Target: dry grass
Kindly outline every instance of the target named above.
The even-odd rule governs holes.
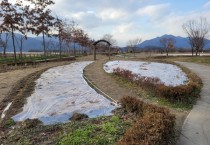
[[[131,71],[118,68],[114,70],[114,74],[118,75],[127,79],[136,84],[140,87],[148,91],[148,92],[152,92],[154,93],[156,97],[164,98],[168,100],[169,102],[173,103],[177,103],[193,104],[196,99],[199,95],[201,88],[202,84],[200,79],[195,75],[189,71],[187,71],[189,82],[185,85],[175,86],[177,87],[170,86],[166,86],[162,83],[160,81],[158,78],[156,78],[142,77],[132,73]]]
[[[173,137],[174,139],[175,116],[170,113],[168,109],[154,105],[145,104],[145,103],[136,98],[127,96],[124,96],[121,100],[122,106],[125,107],[125,110],[130,113],[133,113],[133,108],[135,108],[135,111],[140,111],[137,113],[142,115],[141,116],[137,116],[138,118],[136,122],[132,125],[132,127],[127,130],[123,137],[118,143],[118,145],[125,145],[129,144],[136,145],[163,145],[174,144]]]
[[[194,57],[190,56],[174,56],[166,57],[160,56],[162,57],[158,56],[160,57],[153,57],[155,58],[165,60],[174,61],[178,61],[189,62],[201,64],[210,65],[210,56],[192,56]]]

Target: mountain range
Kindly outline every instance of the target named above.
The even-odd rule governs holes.
[[[39,36],[35,37],[26,37],[28,38],[23,41],[22,51],[24,52],[35,51],[43,51],[43,38]],[[58,38],[52,37],[45,37],[45,41],[46,49],[60,50],[59,49]],[[15,41],[16,51],[19,52],[20,50],[20,39],[23,35],[16,33],[15,34]],[[6,52],[13,52],[13,48],[12,37],[10,36],[8,40],[8,42]],[[2,33],[1,36],[2,41],[5,41],[6,39],[6,34],[4,33]],[[1,45],[0,46],[0,52],[3,52],[3,49]],[[80,47],[77,43],[76,45],[75,45],[76,49]],[[71,44],[71,48],[75,47],[72,45],[74,45],[72,42]]]
[[[157,48],[162,47],[160,43],[160,39],[165,38],[171,38],[175,40],[175,45],[174,43],[175,48],[180,49],[189,49],[191,48],[188,42],[188,38],[187,37],[183,37],[171,35],[167,35],[168,34],[148,40],[143,41],[142,43],[138,45],[139,50],[140,49],[151,48]],[[43,37],[38,36],[36,37],[27,37],[27,40],[24,40],[23,45],[23,52],[34,51],[43,51],[42,38]],[[47,47],[56,50],[54,49],[58,49],[58,39],[54,37],[45,37]],[[7,52],[13,52],[12,38],[10,36],[8,42]],[[210,40],[206,39],[206,44],[204,48],[210,50]],[[15,39],[16,48],[17,52],[19,51],[19,47],[20,41],[17,40],[19,39]],[[4,33],[2,33],[1,38],[4,42],[5,40],[6,34]],[[15,37],[18,38],[19,38],[23,35],[15,33]],[[0,45],[0,52],[4,51],[3,50],[3,49]],[[79,48],[79,46],[80,45],[76,44],[76,48]],[[73,49],[73,44],[71,44],[72,46]]]
[[[27,37],[27,39],[25,40],[23,40],[23,47],[22,47],[24,52],[28,52],[28,51],[33,49],[39,51],[41,51],[42,45],[42,41],[41,41],[37,39],[35,38],[37,37],[32,38],[34,37]],[[13,52],[13,45],[11,36],[9,36],[7,47],[7,50],[5,51],[9,52]],[[15,42],[16,50],[19,51],[19,47],[20,41],[18,39],[23,35],[15,33]],[[6,39],[6,34],[4,33],[2,33],[1,36],[2,41],[5,41]],[[0,52],[4,51],[3,50],[2,46],[1,48],[0,46]]]
[[[165,34],[165,35],[158,37],[148,40],[144,41],[140,44],[138,46],[139,48],[143,48],[162,47],[161,42],[160,44],[160,39],[165,38],[171,38],[175,40],[174,48],[175,47],[177,49],[191,49],[191,47],[189,43],[188,42],[188,38],[186,37],[182,37],[178,36],[170,35]],[[206,44],[204,48],[205,49],[210,49],[210,40],[206,39]]]

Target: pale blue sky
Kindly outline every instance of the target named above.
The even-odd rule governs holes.
[[[55,0],[55,5],[52,7],[53,13],[66,18],[75,20],[80,26],[86,30],[91,38],[95,39],[99,39],[105,34],[112,34],[117,41],[118,41],[118,45],[122,46],[126,45],[127,41],[134,38],[139,37],[144,40],[149,39],[166,34],[170,34],[182,36],[186,36],[182,29],[182,24],[189,20],[194,19],[201,17],[206,17],[209,22],[210,20],[210,0]]]

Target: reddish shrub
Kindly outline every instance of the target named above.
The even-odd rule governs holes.
[[[171,114],[170,113],[168,109],[154,105],[147,104],[137,98],[128,96],[125,96],[120,99],[122,106],[123,107],[130,113],[137,111],[141,112],[141,115],[137,120],[132,126],[132,127],[127,130],[123,137],[117,144],[120,145],[166,145],[170,143],[170,137],[171,139],[174,135],[175,116]]]
[[[127,112],[135,113],[140,116],[143,114],[143,102],[140,100],[134,97],[127,96],[123,96],[125,97],[120,98],[120,102],[123,108],[125,108]]]
[[[192,83],[188,83],[187,85],[183,85],[174,87],[168,86],[162,86],[164,85],[157,86],[157,90],[159,94],[159,96],[163,97],[170,101],[171,102],[178,102],[193,103],[195,99],[198,95],[197,90],[199,93],[199,87]]]
[[[155,113],[151,113],[145,115],[139,120],[129,129],[128,129],[124,135],[124,136],[118,143],[118,145],[128,144],[131,145],[165,145],[169,144],[171,136],[173,136],[174,132],[174,125],[175,119],[171,120],[171,115],[169,114]]]
[[[136,76],[136,75],[131,72],[131,71],[118,68],[117,68],[113,70],[114,74],[121,76],[125,78],[133,81]]]
[[[169,102],[176,103],[174,102],[188,103],[192,104],[199,94],[202,84],[200,79],[192,73],[188,72],[189,74],[189,83],[186,85],[174,86],[176,87],[170,86],[166,86],[162,83],[161,82],[159,78],[154,78],[139,76],[135,74],[134,75],[131,71],[118,68],[116,69],[114,69],[114,74],[118,75],[127,79],[132,82],[137,84],[137,85],[151,93],[155,94],[158,97],[166,98]]]

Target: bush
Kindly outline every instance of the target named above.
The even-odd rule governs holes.
[[[22,122],[22,125],[24,129],[35,128],[39,125],[43,124],[42,123],[40,120],[36,119],[26,119],[26,120]]]
[[[135,145],[139,144],[158,145],[168,145],[170,142],[171,135],[172,137],[174,133],[174,120],[170,120],[171,118],[171,116],[170,115],[166,116],[164,114],[158,113],[151,113],[146,115],[145,115],[139,120],[129,129],[126,132],[124,136],[121,141],[120,140],[118,144],[121,145],[130,144]]]
[[[189,71],[185,70],[188,73],[189,81],[186,85],[174,86],[176,87],[170,86],[166,86],[162,83],[161,82],[159,78],[142,77],[132,73],[131,71],[118,68],[116,69],[114,69],[114,74],[123,77],[132,82],[137,84],[140,87],[146,90],[147,92],[155,94],[155,96],[164,98],[168,100],[169,102],[174,103],[179,102],[177,103],[182,103],[193,104],[196,99],[199,95],[201,89],[202,83],[200,79],[195,75]]]
[[[138,119],[133,125],[132,127],[127,130],[123,137],[118,143],[118,145],[125,145],[129,144],[134,145],[165,145],[170,144],[171,138],[173,138],[174,134],[175,116],[171,114],[170,113],[168,109],[162,107],[154,106],[156,105],[144,104],[143,102],[136,98],[132,97],[124,97],[120,100],[122,100],[125,102],[123,103],[132,102],[137,102],[141,104],[139,105],[134,104],[135,107],[130,106],[131,108],[135,108],[137,106],[142,106],[140,107],[143,112],[143,116]],[[129,99],[133,100],[131,101],[127,101]],[[121,105],[124,107],[127,105]],[[123,98],[126,98],[126,102],[125,99]]]
[[[3,126],[5,128],[9,128],[15,125],[16,123],[13,119],[10,119],[6,120]]]
[[[84,114],[76,113],[75,112],[71,118],[72,121],[77,121],[82,120],[88,118],[88,115]]]
[[[162,86],[157,86],[158,93],[163,97],[170,101],[171,102],[184,102],[192,104],[197,96],[198,94],[195,93],[196,89],[196,86],[194,84],[190,83],[189,84],[175,87],[166,86],[168,87],[161,85]]]
[[[124,109],[128,112],[134,113],[140,116],[142,116],[143,112],[143,102],[138,99],[137,99],[133,97],[127,96],[123,96],[125,97],[120,98],[120,101],[123,108],[126,108]]]

